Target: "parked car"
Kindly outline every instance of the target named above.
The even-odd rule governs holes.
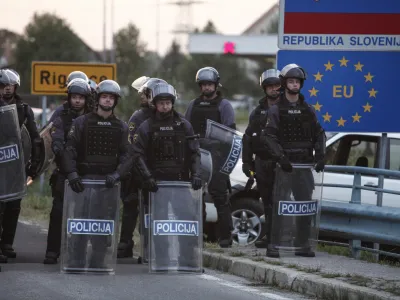
[[[251,189],[245,189],[248,179],[241,171],[242,162],[240,158],[231,175],[232,190],[230,197],[232,208],[232,218],[235,229],[233,235],[234,242],[243,245],[251,245],[264,234],[261,222],[263,214],[263,206],[255,183]],[[378,168],[378,157],[381,146],[381,133],[329,133],[327,143],[327,165],[356,166]],[[388,134],[389,142],[385,162],[385,169],[400,171],[400,134]],[[352,190],[347,188],[323,187],[323,200],[350,202]],[[204,232],[209,236],[211,241],[215,239],[215,223],[217,219],[217,214],[213,203],[206,196],[206,205],[207,217]],[[330,172],[324,172],[324,183],[353,185],[354,174],[348,173]],[[377,197],[376,192],[361,190],[362,204],[376,205]],[[385,193],[383,197],[383,206],[400,207],[399,196]],[[400,180],[388,177],[384,181],[384,188],[391,190],[400,190]],[[374,187],[378,185],[378,177],[363,175],[361,185]]]

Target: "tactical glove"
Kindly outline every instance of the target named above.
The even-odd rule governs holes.
[[[251,172],[255,173],[254,172],[254,168],[252,164],[248,163],[243,163],[242,166],[242,170],[244,174],[248,177],[251,177]]]
[[[318,161],[317,162],[314,168],[317,173],[318,173],[324,170],[325,165],[325,161],[323,159]]]
[[[72,190],[77,193],[79,193],[83,192],[85,188],[82,182],[82,180],[76,172],[74,172],[69,174],[68,175],[68,180]]]
[[[144,189],[154,193],[158,191],[158,187],[156,182],[154,178],[150,178],[144,182]]]
[[[202,186],[202,182],[201,178],[200,178],[197,176],[192,176],[192,188],[195,190],[199,190]]]
[[[279,163],[283,171],[291,173],[293,169],[292,165],[286,156],[282,155],[280,158]]]
[[[120,180],[120,176],[118,172],[113,172],[115,173],[109,174],[106,177],[105,184],[107,188],[111,188]]]

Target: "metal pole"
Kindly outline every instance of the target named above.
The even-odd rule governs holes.
[[[47,96],[42,96],[42,121],[41,119],[42,126],[40,127],[43,127],[47,122],[47,111],[46,113],[47,107]],[[40,191],[41,195],[43,193],[43,189],[45,180],[45,178],[44,174],[41,174],[40,177]]]
[[[107,62],[106,47],[106,0],[103,0],[103,58],[104,62]]]
[[[112,42],[111,49],[111,54],[110,61],[111,63],[115,63],[115,46],[114,29],[114,0],[111,0],[111,22],[110,20]]]

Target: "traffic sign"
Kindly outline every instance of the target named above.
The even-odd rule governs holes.
[[[33,61],[32,64],[31,91],[32,94],[45,95],[61,95],[66,93],[65,83],[69,74],[74,71],[82,71],[91,79],[98,83],[106,79],[116,80],[116,64],[102,64],[80,63],[56,62],[47,62]]]
[[[280,11],[278,47],[282,49],[303,50],[343,50],[384,51],[400,51],[400,0],[281,0],[280,1]]]
[[[329,51],[307,51],[279,50],[277,57],[277,64],[280,71],[286,64],[295,63],[304,68],[307,74],[307,78],[301,92],[305,97],[306,101],[314,107],[320,122],[326,131],[335,132],[400,132],[400,122],[398,122],[400,114],[400,102],[397,96],[400,60],[400,52]]]

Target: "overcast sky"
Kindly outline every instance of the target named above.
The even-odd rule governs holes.
[[[66,20],[77,34],[90,46],[96,50],[103,50],[103,0],[10,0],[2,6],[2,15],[0,19],[0,28],[5,28],[22,34],[25,27],[31,20],[34,12],[48,12],[55,13]],[[200,4],[191,5],[192,25],[203,28],[208,19],[212,20],[219,31],[225,34],[240,34],[278,0],[205,0]],[[147,43],[149,50],[156,50],[156,23],[157,18],[156,7],[157,0],[106,0],[107,10],[106,16],[107,28],[106,34],[107,38],[107,47],[111,46],[111,3],[114,2],[114,32],[132,22],[140,29],[141,40]],[[181,13],[178,6],[166,4],[177,0],[159,0],[160,13],[159,22],[160,26],[159,47],[161,53],[165,53],[175,36],[171,31],[175,28],[179,18],[185,18]]]

